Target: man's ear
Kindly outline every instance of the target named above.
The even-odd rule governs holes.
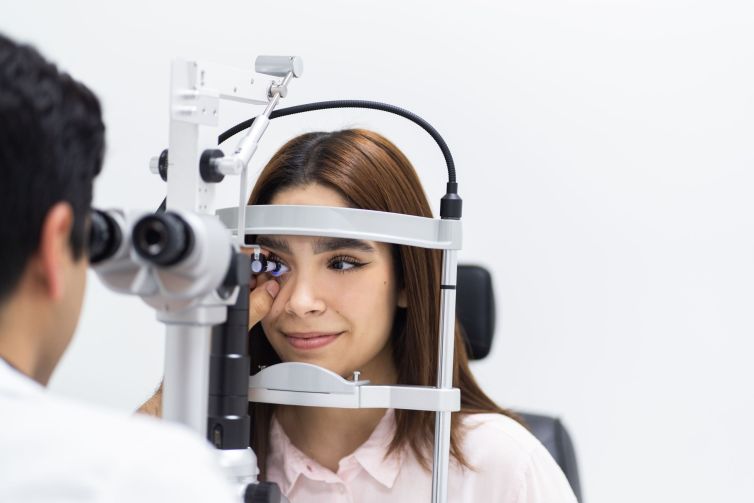
[[[397,300],[397,306],[401,308],[407,308],[407,299],[405,286],[399,290]]]
[[[73,224],[73,211],[71,205],[65,202],[60,202],[52,206],[45,216],[40,234],[40,238],[35,267],[37,275],[47,294],[55,301],[59,300],[63,297],[64,287],[65,267],[67,263],[71,261],[70,236]]]

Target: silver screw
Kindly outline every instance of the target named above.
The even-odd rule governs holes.
[[[359,371],[354,371],[353,374],[353,380],[354,382],[358,382],[360,377],[361,372]]]

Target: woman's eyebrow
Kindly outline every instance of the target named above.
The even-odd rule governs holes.
[[[279,251],[284,253],[291,254],[291,250],[286,241],[274,237],[268,236],[258,236],[256,244],[262,247],[271,249]]]
[[[348,238],[321,238],[314,243],[314,253],[316,254],[346,249],[358,250],[366,252],[373,253],[376,251],[374,247],[365,241]]]

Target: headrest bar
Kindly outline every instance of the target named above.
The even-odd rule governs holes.
[[[433,249],[460,250],[462,245],[462,229],[460,220],[436,219],[393,213],[349,208],[299,205],[257,205],[246,207],[246,217],[245,234],[250,235],[291,235],[360,239]],[[217,214],[226,227],[233,230],[237,227],[237,207],[218,209]]]

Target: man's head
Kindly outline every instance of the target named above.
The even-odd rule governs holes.
[[[70,340],[79,316],[87,268],[88,215],[91,207],[93,178],[100,172],[104,149],[104,129],[99,102],[92,92],[47,61],[32,47],[17,44],[0,34],[0,354],[39,381],[46,382]]]

